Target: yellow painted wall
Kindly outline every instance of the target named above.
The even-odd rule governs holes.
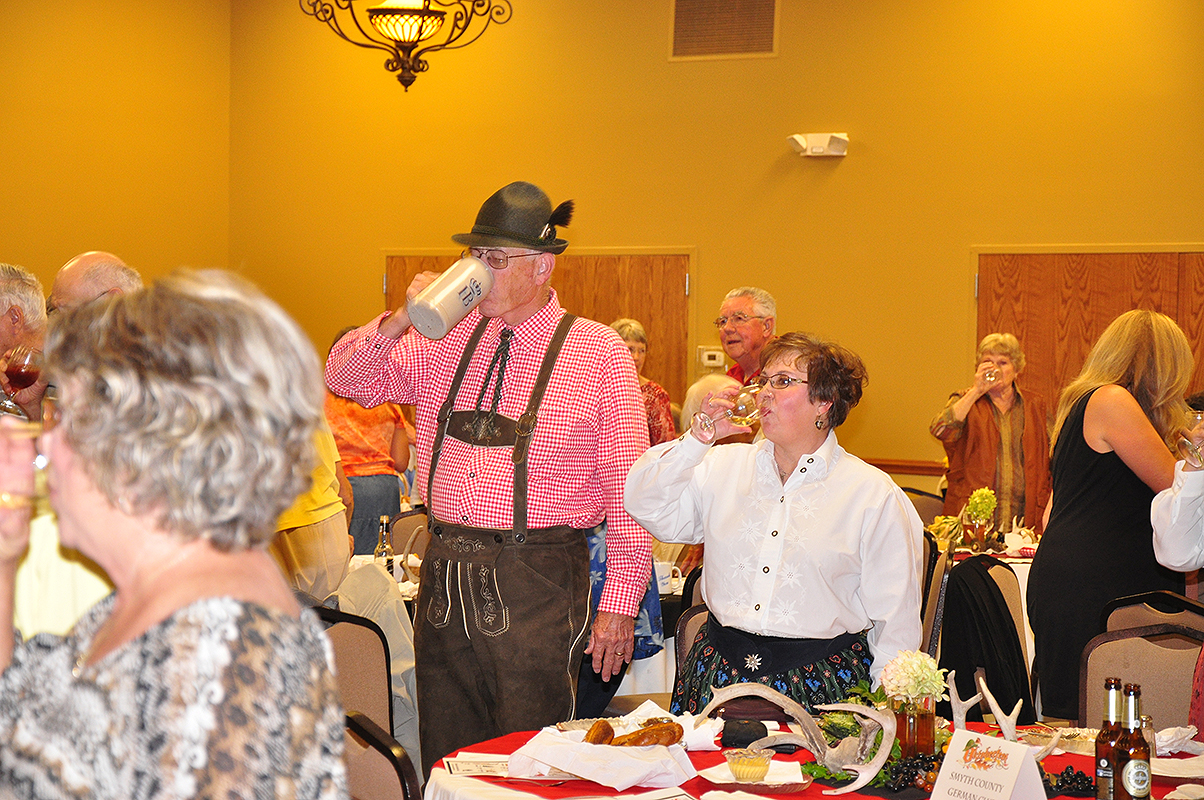
[[[145,0],[72,0],[68,3],[48,3],[43,0],[5,0],[0,20],[0,259],[33,270],[48,287],[56,271],[69,257],[88,249],[115,251],[150,278],[179,265],[226,266],[229,247],[229,4],[224,0],[175,0],[167,4]]]
[[[1204,7],[1197,0],[904,2],[781,0],[780,56],[768,59],[669,62],[670,1],[596,3],[577,0],[514,0],[514,18],[465,50],[438,54],[407,94],[382,67],[383,56],[345,44],[293,5],[234,0],[232,49],[232,255],[298,314],[323,345],[340,326],[378,313],[382,249],[445,246],[451,233],[467,229],[483,197],[510,180],[532,179],[557,201],[573,196],[580,210],[566,237],[576,246],[697,246],[693,343],[714,343],[712,319],[722,294],[733,285],[757,283],[777,295],[782,329],[809,329],[846,343],[865,358],[872,379],[865,399],[840,432],[849,449],[865,456],[936,459],[943,453],[925,429],[928,420],[971,376],[975,326],[972,245],[1204,241]],[[789,133],[847,130],[852,143],[844,160],[801,159],[786,147]]]
[[[1196,0],[978,0],[972,1],[782,0],[780,54],[768,59],[669,62],[670,0],[515,0],[515,18],[464,50],[435,54],[408,94],[382,69],[383,55],[344,44],[290,0],[190,0],[164,15],[161,3],[82,0],[107,37],[124,43],[109,97],[76,59],[85,34],[39,29],[64,24],[44,3],[21,0],[0,21],[7,52],[0,52],[0,170],[19,175],[19,192],[5,191],[0,257],[49,272],[86,245],[111,247],[155,268],[221,259],[254,278],[298,317],[322,349],[339,328],[379,312],[383,250],[450,246],[449,235],[467,229],[482,199],[511,179],[533,180],[557,201],[572,196],[580,209],[566,236],[578,248],[696,246],[691,344],[715,342],[709,321],[728,287],[760,284],[779,297],[781,329],[804,328],[835,338],[864,356],[872,379],[865,399],[840,433],[849,449],[866,457],[937,459],[942,452],[925,428],[948,392],[969,382],[975,326],[971,247],[983,245],[1204,242],[1204,7]],[[138,124],[107,129],[101,148],[83,147],[84,133],[62,143],[59,118],[99,104],[125,111]],[[844,160],[801,159],[785,145],[789,133],[848,131],[852,145]],[[110,180],[120,201],[72,194],[71,181],[98,173]],[[38,72],[47,72],[55,108],[46,105]],[[13,154],[13,137],[34,159]]]

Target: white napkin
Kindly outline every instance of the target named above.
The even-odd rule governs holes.
[[[1184,778],[1199,778],[1204,777],[1204,756],[1197,755],[1190,758],[1164,758],[1156,757],[1150,759],[1151,771],[1154,775],[1165,777]]]
[[[701,794],[701,800],[764,800],[762,796],[742,791],[730,791],[712,790]]]
[[[661,787],[679,786],[697,774],[681,745],[642,747],[614,747],[583,743],[584,731],[558,732],[546,729],[541,731],[525,745],[509,757],[509,773],[510,777],[534,777],[547,773],[548,767],[553,767],[594,782],[622,791],[632,786]]]
[[[1169,728],[1156,732],[1157,756],[1166,756],[1174,753],[1185,752],[1198,755],[1204,753],[1204,743],[1194,740],[1198,729],[1193,725]]]
[[[1204,787],[1196,784],[1185,784],[1179,786],[1174,790],[1164,796],[1164,800],[1204,800]]]

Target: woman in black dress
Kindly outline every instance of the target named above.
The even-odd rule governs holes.
[[[1184,592],[1184,575],[1158,566],[1153,553],[1150,507],[1154,494],[1170,486],[1175,462],[1171,452],[1187,411],[1183,398],[1194,366],[1189,342],[1173,320],[1160,313],[1136,309],[1120,316],[1109,325],[1093,348],[1079,376],[1062,391],[1054,430],[1051,466],[1053,490],[1045,532],[1033,562],[1027,593],[1029,621],[1035,636],[1035,662],[1044,716],[1075,720],[1078,714],[1080,656],[1088,640],[1103,631],[1099,616],[1107,602],[1117,597],[1159,589]]]

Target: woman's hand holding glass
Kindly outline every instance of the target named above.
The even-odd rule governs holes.
[[[1186,417],[1186,430],[1181,434],[1178,444],[1179,456],[1185,460],[1185,471],[1197,471],[1204,468],[1204,411],[1188,410]]]
[[[737,424],[736,420],[751,422],[757,415],[756,395],[761,386],[755,384],[741,387],[732,387],[707,396],[701,405],[700,410],[691,418],[691,434],[704,443],[710,443],[736,434],[749,433],[752,429],[747,425]]]
[[[35,420],[40,419],[40,406],[47,387],[47,381],[42,372],[43,355],[41,351],[25,346],[19,346],[6,352],[0,360],[0,387],[3,391],[4,397],[0,399],[0,412]]]
[[[978,366],[975,376],[974,390],[980,394],[984,394],[997,385],[1000,377],[1000,372],[994,363],[984,360]]]
[[[35,440],[41,429],[40,425],[20,420],[10,415],[0,416],[0,562],[11,562],[20,557],[28,542],[30,521],[36,493],[35,462],[37,455]]]

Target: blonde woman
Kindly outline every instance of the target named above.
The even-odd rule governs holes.
[[[1155,311],[1137,310],[1121,315],[1108,326],[1091,351],[1079,376],[1062,391],[1054,429],[1051,466],[1053,489],[1045,533],[1034,560],[1027,591],[1029,620],[1035,636],[1035,661],[1044,715],[1076,720],[1078,713],[1080,655],[1087,642],[1101,631],[1100,614],[1105,604],[1116,597],[1160,589],[1184,592],[1183,575],[1159,566],[1154,557],[1149,508],[1155,494],[1171,485],[1175,463],[1170,449],[1180,430],[1186,407],[1183,398],[1194,365],[1188,340],[1172,319]]]

